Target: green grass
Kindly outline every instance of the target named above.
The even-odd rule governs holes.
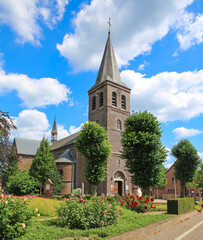
[[[157,207],[155,208],[150,208],[150,211],[167,211],[167,204],[155,204],[153,205]]]
[[[67,228],[61,228],[57,226],[57,219],[54,219],[42,221],[33,220],[31,226],[27,228],[27,232],[24,236],[20,238],[15,239],[27,240],[31,240],[35,239],[38,240],[42,239],[46,240],[59,239],[66,237],[75,237],[76,239],[80,239],[83,237],[88,237],[91,239],[103,239],[118,235],[129,231],[135,229],[143,227],[160,221],[174,216],[175,215],[159,214],[154,215],[152,214],[138,214],[127,209],[122,208],[123,213],[121,215],[118,219],[118,222],[110,226],[105,227],[96,229],[86,230],[76,230],[78,229],[71,230]]]

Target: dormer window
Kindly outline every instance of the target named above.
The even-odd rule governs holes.
[[[117,106],[117,97],[116,92],[112,92],[112,106],[118,107]]]
[[[61,168],[59,171],[59,175],[63,178],[63,170]]]
[[[96,96],[93,96],[92,101],[92,110],[95,110],[96,108]]]
[[[102,107],[103,105],[103,92],[100,92],[99,97],[99,107]]]
[[[120,130],[121,130],[121,121],[119,120],[117,120],[117,129]]]
[[[122,94],[121,101],[121,108],[125,110],[126,110],[126,97],[123,95]]]

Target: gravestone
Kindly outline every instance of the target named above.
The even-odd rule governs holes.
[[[47,179],[47,181],[45,183],[45,189],[44,187],[45,191],[45,197],[52,197],[53,189],[53,181],[52,183],[51,179]]]

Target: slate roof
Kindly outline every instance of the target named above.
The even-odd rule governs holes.
[[[96,87],[105,81],[109,81],[125,87],[129,89],[129,88],[126,84],[122,82],[118,68],[117,62],[116,60],[114,51],[110,36],[110,33],[109,33],[103,56],[100,67],[95,84],[90,90]]]
[[[51,149],[52,151],[59,148],[66,146],[68,146],[70,144],[74,143],[74,142],[76,139],[79,133],[80,132],[73,134],[69,136],[55,142],[51,145]]]
[[[75,160],[70,150],[71,149],[68,149],[60,156],[59,157],[57,160],[54,161],[57,163],[66,163],[64,162],[68,163],[72,163],[76,161]]]
[[[38,140],[28,139],[16,137],[15,139],[14,137],[14,141],[16,145],[16,149],[18,154],[27,155],[29,155],[34,156],[37,152],[38,147],[39,149],[40,143],[42,141]]]

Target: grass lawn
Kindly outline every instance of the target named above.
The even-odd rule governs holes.
[[[21,237],[15,239],[29,240],[34,239],[38,240],[41,239],[48,240],[55,239],[59,239],[67,237],[73,237],[76,239],[82,239],[82,237],[88,237],[93,240],[100,239],[104,239],[124,233],[134,229],[140,228],[153,223],[154,223],[171,217],[175,215],[161,214],[155,214],[157,215],[152,214],[146,215],[148,214],[138,214],[134,212],[124,208],[122,208],[123,213],[121,215],[118,219],[117,223],[113,224],[113,225],[101,228],[88,230],[79,230],[75,229],[73,230],[66,228],[60,228],[57,224],[57,219],[53,219],[42,221],[38,221],[35,219],[33,219],[32,224],[27,229],[27,233]]]

